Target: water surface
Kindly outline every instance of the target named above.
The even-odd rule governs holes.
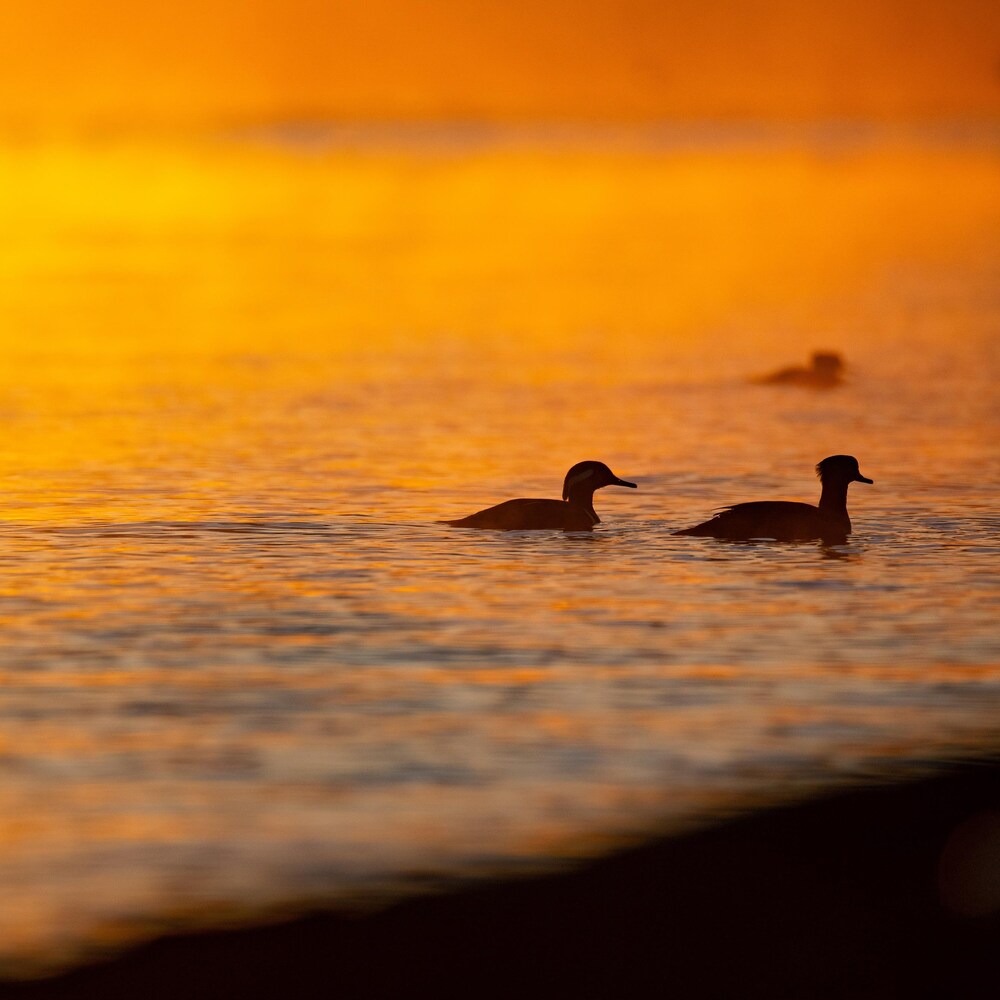
[[[863,776],[902,776],[935,760],[995,747],[1000,690],[997,642],[1000,185],[992,133],[725,132],[616,136],[369,132],[365,141],[322,129],[306,136],[273,131],[187,140],[12,146],[0,150],[3,184],[0,586],[0,885],[0,960],[5,971],[47,966],[181,922],[210,923],[391,895],[432,878],[545,868],[655,830],[675,830]],[[876,485],[850,489],[855,533],[846,546],[737,544],[671,536],[728,501],[819,496],[812,466],[828,453],[854,453]],[[591,534],[473,532],[434,524],[512,496],[557,496],[567,467],[586,457],[602,460],[640,489],[597,494],[603,524]],[[826,393],[750,385],[749,376],[804,359],[814,347],[841,350],[850,364],[846,385]]]

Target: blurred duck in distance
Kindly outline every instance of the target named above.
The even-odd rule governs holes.
[[[809,367],[794,366],[781,369],[767,375],[757,377],[751,380],[758,384],[798,386],[808,388],[832,388],[843,383],[844,361],[838,353],[831,351],[814,351],[811,356]]]
[[[872,480],[861,475],[857,459],[848,455],[834,455],[823,459],[815,468],[823,486],[818,506],[800,502],[784,501],[758,501],[741,503],[722,508],[709,520],[690,528],[677,531],[672,534],[699,536],[733,540],[770,539],[781,541],[792,541],[820,539],[827,544],[841,544],[853,530],[847,509],[847,492],[851,482],[873,484]]]
[[[479,511],[464,518],[438,522],[457,527],[503,530],[541,530],[588,531],[601,521],[593,507],[593,495],[596,490],[611,485],[636,488],[636,484],[621,479],[614,475],[608,466],[599,461],[584,461],[574,465],[566,474],[561,500],[524,498],[513,499]]]

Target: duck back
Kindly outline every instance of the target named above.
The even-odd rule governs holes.
[[[829,351],[817,351],[812,354],[810,367],[795,366],[781,369],[753,380],[759,384],[772,385],[789,385],[810,388],[831,388],[841,384],[843,380],[842,375],[844,364],[839,354]]]
[[[850,519],[828,513],[811,504],[791,501],[754,501],[734,505],[720,510],[709,520],[693,527],[675,532],[674,534],[712,537],[735,540],[743,540],[771,538],[780,541],[820,539],[832,542],[845,539],[851,530]]]
[[[561,500],[549,499],[520,498],[507,501],[482,510],[463,518],[440,522],[454,527],[488,528],[502,530],[533,530],[546,529],[572,531],[590,531],[596,522],[589,511],[578,505]]]

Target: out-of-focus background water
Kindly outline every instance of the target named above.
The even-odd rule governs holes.
[[[170,139],[104,138],[87,143],[9,142],[1,148],[0,445],[0,972],[49,968],[174,925],[200,925],[392,897],[434,879],[545,869],[652,832],[678,830],[844,782],[914,773],[933,761],[995,748],[1000,715],[997,346],[1000,329],[1000,137],[991,127],[480,128],[442,125],[380,128],[274,127]],[[855,532],[847,546],[735,544],[670,535],[727,502],[769,498],[817,500],[816,461],[831,453],[853,453],[875,485],[850,489]],[[591,534],[473,532],[434,524],[513,496],[558,496],[567,467],[593,457],[640,486],[596,495],[603,523]],[[846,383],[826,391],[752,385],[749,377],[804,360],[817,347],[844,354]]]

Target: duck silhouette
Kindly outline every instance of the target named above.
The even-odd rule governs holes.
[[[842,384],[844,363],[840,355],[831,351],[816,351],[811,356],[809,367],[796,366],[784,368],[769,374],[754,379],[755,383],[770,385],[789,385],[810,388],[831,388]]]
[[[819,539],[832,544],[844,540],[853,531],[847,508],[847,493],[850,482],[873,484],[872,480],[861,475],[857,458],[847,455],[834,455],[823,459],[815,468],[823,486],[818,506],[800,502],[784,501],[761,501],[740,503],[720,509],[710,520],[672,534],[711,537],[734,540],[771,539],[786,541]]]
[[[602,462],[588,460],[575,464],[567,473],[563,484],[562,500],[525,498],[513,499],[482,510],[463,518],[438,522],[449,526],[503,530],[541,530],[588,531],[601,521],[593,507],[593,495],[596,490],[611,485],[635,488],[637,484],[620,479]]]

